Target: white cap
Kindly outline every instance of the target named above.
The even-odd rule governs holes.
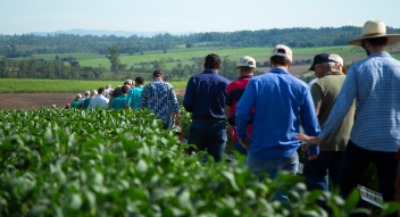
[[[292,51],[288,46],[281,44],[275,46],[272,52],[271,57],[276,56],[280,56],[288,58],[290,61],[291,63],[292,61]]]
[[[241,58],[237,64],[237,67],[235,68],[243,67],[241,66],[247,67],[256,68],[256,63],[255,59],[249,56],[245,56]]]

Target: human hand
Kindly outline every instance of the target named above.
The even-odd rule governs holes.
[[[239,142],[244,149],[248,151],[249,149],[249,143],[251,139],[252,138],[248,137],[247,138],[243,140],[239,140]]]

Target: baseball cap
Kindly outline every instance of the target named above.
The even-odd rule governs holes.
[[[290,60],[291,63],[292,61],[292,51],[288,46],[281,44],[279,44],[275,46],[272,52],[271,57],[276,56],[280,56],[285,57]]]
[[[328,62],[335,62],[341,64],[343,67],[344,72],[346,71],[345,67],[342,65],[344,65],[343,60],[339,55],[336,54],[332,54],[322,53],[315,56],[312,64],[309,70],[315,71],[315,65]]]
[[[125,80],[124,84],[128,84],[133,85],[133,81],[130,79],[126,79],[128,80]]]
[[[85,98],[86,97],[90,96],[90,91],[85,91],[84,94]]]
[[[237,68],[245,66],[243,67],[248,67],[255,68],[256,67],[256,63],[255,59],[249,56],[245,56],[241,58],[237,64],[237,65],[236,69]]]

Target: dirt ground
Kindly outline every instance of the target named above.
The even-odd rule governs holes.
[[[74,98],[77,93],[4,93],[0,95],[0,109],[31,109],[48,108],[52,108],[54,104],[58,108],[64,108],[66,104],[72,102]],[[177,89],[176,93],[179,99],[184,95],[184,89]]]

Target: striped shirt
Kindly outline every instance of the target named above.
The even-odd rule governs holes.
[[[349,69],[345,81],[334,106],[318,137],[321,137],[326,134],[334,131],[341,122],[351,106],[354,99],[356,99],[357,104],[355,121],[350,136],[350,140],[362,148],[373,151],[396,152],[400,143],[400,62],[391,57],[389,53],[385,52],[377,52],[372,54],[367,58],[355,64]]]
[[[173,113],[179,113],[180,109],[176,95],[172,85],[161,80],[161,79],[157,78],[151,82],[146,85],[143,89],[142,96],[141,94],[140,108],[146,108],[152,110],[156,114],[157,114],[159,119],[165,121],[168,127],[173,127]]]

